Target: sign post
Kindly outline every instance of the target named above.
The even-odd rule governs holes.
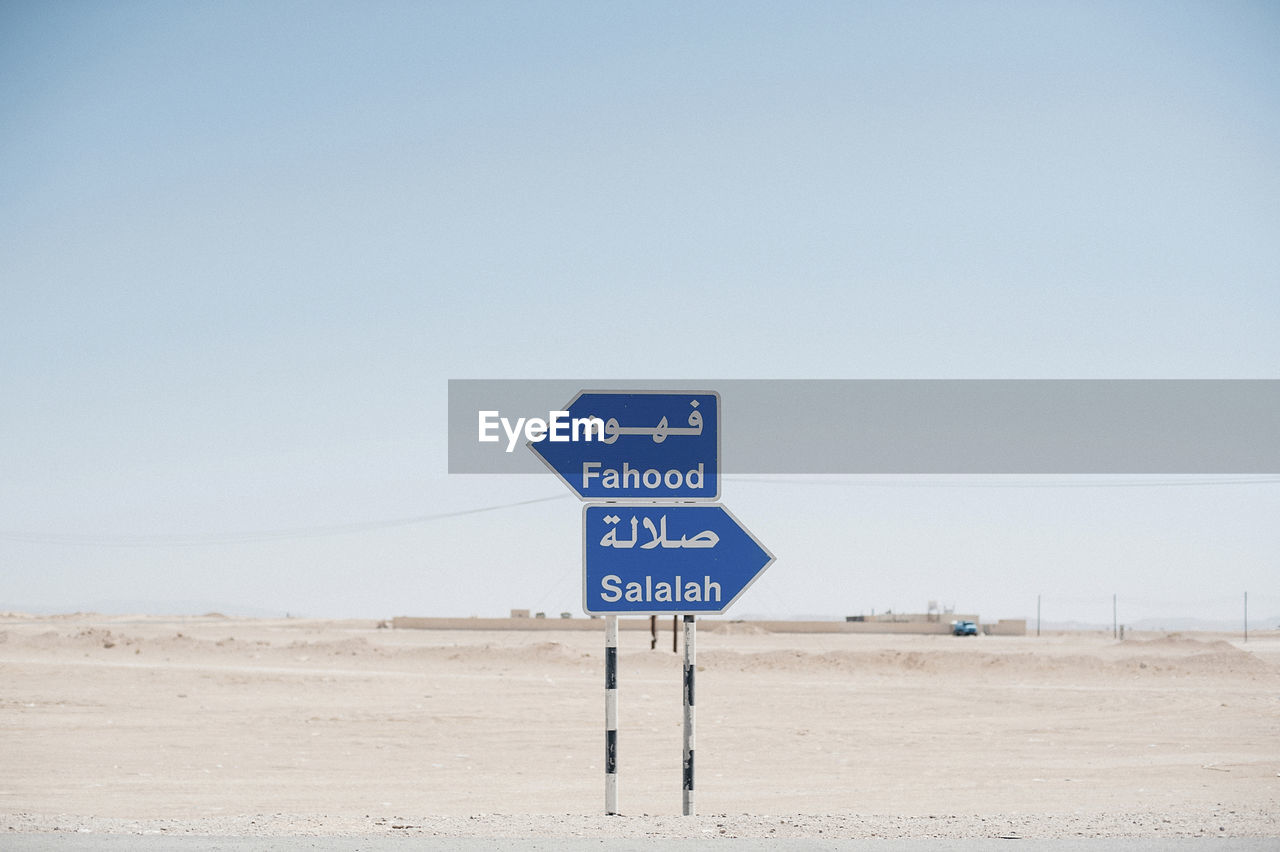
[[[583,508],[583,606],[588,615],[605,615],[605,813],[618,814],[617,748],[618,744],[617,648],[618,614],[683,616],[685,644],[683,683],[682,814],[694,814],[696,615],[724,613],[775,558],[718,500],[720,489],[719,440],[720,396],[714,392],[631,392],[581,391],[564,407],[571,430],[569,437],[548,435],[527,445],[582,501],[594,501]]]
[[[605,619],[605,716],[606,720],[605,749],[605,811],[607,815],[616,815],[618,811],[617,762],[617,738],[618,716],[617,691],[617,655],[618,625],[616,616],[611,615]]]
[[[683,672],[683,771],[682,814],[687,816],[695,814],[694,773],[695,726],[695,711],[694,688],[696,665],[696,616],[687,614],[683,616],[685,635],[685,648]]]

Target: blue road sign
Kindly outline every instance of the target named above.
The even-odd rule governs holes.
[[[661,613],[710,614],[723,613],[774,560],[773,555],[721,504],[591,504],[584,507],[584,610],[590,614],[652,614]]]
[[[714,392],[667,392],[647,391],[613,392],[582,391],[565,407],[574,428],[564,430],[570,439],[532,441],[527,445],[583,500],[716,500],[719,495],[719,395]]]

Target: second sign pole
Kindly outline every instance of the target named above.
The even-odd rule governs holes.
[[[617,741],[618,726],[617,665],[618,621],[616,616],[610,615],[605,620],[605,813],[609,815],[618,815]]]
[[[696,633],[696,615],[684,615],[684,642],[683,691],[683,773],[682,814],[687,816],[695,814],[694,772],[695,732],[696,721],[695,712]]]

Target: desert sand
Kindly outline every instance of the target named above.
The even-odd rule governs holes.
[[[276,836],[408,834],[483,837],[1093,837],[1280,836],[1280,635],[1143,634],[1120,641],[1101,634],[975,637],[768,633],[749,624],[703,621],[698,633],[697,817],[680,817],[681,663],[665,630],[653,651],[646,632],[622,631],[620,652],[620,817],[603,816],[603,631],[422,631],[379,628],[375,621],[256,620],[221,617],[35,616],[11,613],[0,619],[0,833],[46,831]]]

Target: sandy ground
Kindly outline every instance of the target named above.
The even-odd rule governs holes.
[[[374,622],[75,616],[0,615],[0,833],[46,831],[275,836],[409,834],[466,837],[1178,837],[1201,836],[1280,837],[1280,636],[1149,635],[1116,642],[1108,636],[982,637],[769,634],[741,624],[703,622],[698,635],[697,818],[680,818],[681,657],[671,652],[669,632],[651,652],[647,632],[621,633],[620,817],[603,817],[603,632],[429,631],[378,629]]]

